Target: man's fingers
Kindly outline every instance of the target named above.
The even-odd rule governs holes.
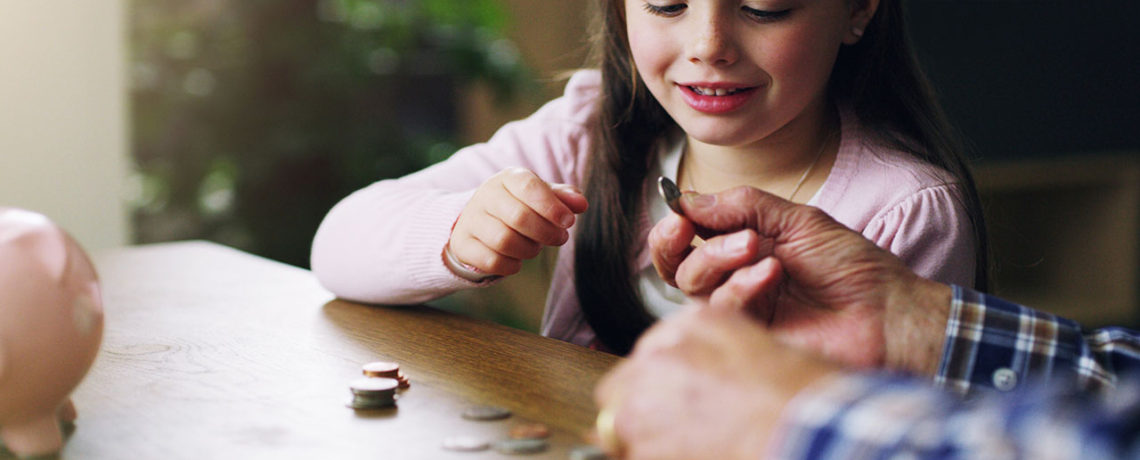
[[[675,279],[677,287],[690,296],[706,295],[716,288],[737,269],[756,262],[760,257],[761,242],[759,237],[754,231],[745,229],[731,234],[714,237],[698,248],[692,251],[677,268]]]
[[[709,299],[707,308],[726,311],[728,310],[745,311],[758,318],[766,320],[772,316],[774,297],[777,288],[784,278],[783,269],[778,260],[772,257],[768,257],[755,264],[738,270],[723,284],[714,290]]]
[[[780,224],[785,221],[785,215],[795,209],[795,205],[778,197],[754,188],[741,186],[714,194],[705,194],[687,193],[682,196],[681,203],[687,217],[691,219],[696,225],[712,234],[724,233],[744,229],[752,229],[765,236],[778,235],[783,229]]]
[[[660,277],[669,284],[676,286],[675,275],[678,267],[692,250],[691,243],[695,234],[693,226],[689,221],[675,214],[671,214],[663,219],[651,230],[648,241],[653,263]]]

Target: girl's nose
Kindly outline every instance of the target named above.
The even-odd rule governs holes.
[[[698,21],[694,39],[691,43],[689,51],[689,61],[695,64],[702,64],[716,66],[727,66],[736,62],[739,56],[739,51],[734,37],[729,18],[722,14],[713,11]]]

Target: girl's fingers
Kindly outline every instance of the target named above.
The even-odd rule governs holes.
[[[576,187],[566,184],[551,184],[551,187],[557,197],[575,214],[580,214],[588,208],[588,203],[583,193]]]
[[[528,259],[536,257],[541,252],[543,245],[519,233],[513,229],[504,225],[489,214],[486,218],[488,224],[479,226],[472,233],[473,237],[492,250],[506,257],[516,259]]]
[[[742,230],[734,233],[713,237],[700,247],[693,250],[678,267],[675,277],[677,287],[690,296],[706,296],[722,284],[735,270],[760,260],[760,238],[753,230]]]
[[[486,212],[501,224],[513,229],[522,235],[541,244],[551,246],[558,246],[564,244],[569,238],[569,233],[566,229],[552,223],[536,212],[526,204],[517,199],[514,195],[508,193],[503,199],[497,199],[487,204]]]
[[[495,251],[473,236],[463,237],[453,237],[449,244],[452,253],[460,261],[481,271],[491,274],[506,276],[518,273],[522,265],[521,259],[508,257]]]
[[[577,188],[561,184],[549,185],[530,171],[522,168],[509,168],[498,173],[480,186],[459,216],[452,230],[451,246],[453,254],[462,262],[489,273],[507,275],[518,272],[522,260],[536,257],[544,246],[560,246],[570,238],[568,229],[575,221],[575,213],[583,212],[587,207],[585,198]]]
[[[562,201],[549,184],[541,179],[531,171],[519,168],[503,171],[503,187],[520,202],[524,204],[552,225],[563,230],[570,228],[575,220],[574,212]],[[526,235],[528,229],[515,228]]]

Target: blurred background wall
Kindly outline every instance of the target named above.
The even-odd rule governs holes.
[[[129,241],[128,208],[121,198],[127,166],[126,88],[124,74],[126,27],[123,1],[115,0],[87,1],[42,0],[0,2],[0,205],[23,207],[47,214],[88,248],[101,248],[125,244]]]
[[[909,24],[919,57],[937,88],[947,112],[973,150],[975,172],[986,213],[995,265],[993,291],[1008,298],[1064,315],[1090,325],[1119,324],[1140,326],[1140,128],[1140,30],[1132,19],[1140,15],[1140,2],[1117,0],[1075,3],[1055,1],[956,1],[924,0],[909,2]]]

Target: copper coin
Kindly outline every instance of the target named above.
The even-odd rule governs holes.
[[[399,374],[399,364],[394,362],[387,362],[380,361],[363,364],[362,368],[363,374],[370,377],[381,377],[396,378]]]
[[[509,437],[513,439],[544,439],[550,436],[549,428],[545,425],[540,423],[533,423],[531,424],[522,424],[512,427],[509,433]]]

